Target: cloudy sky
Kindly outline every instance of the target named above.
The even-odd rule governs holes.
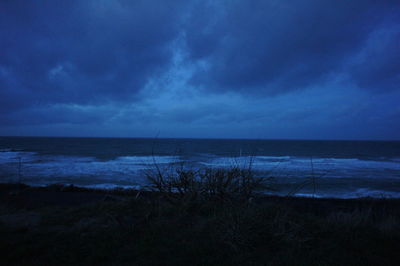
[[[0,135],[150,137],[184,137],[229,138],[330,139],[400,139],[400,0],[356,0],[348,1],[326,0],[167,0],[40,0],[1,0],[0,5]]]

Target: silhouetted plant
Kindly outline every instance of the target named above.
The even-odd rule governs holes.
[[[184,163],[177,167],[172,165],[172,169],[166,169],[162,170],[159,165],[155,162],[155,168],[145,174],[150,184],[150,188],[164,194],[170,198],[177,198],[191,200],[217,199],[224,200],[234,200],[232,199],[248,200],[254,196],[257,192],[274,189],[270,177],[259,177],[254,174],[251,163],[245,168],[241,168],[237,165],[227,169],[202,168],[195,170],[185,168]]]

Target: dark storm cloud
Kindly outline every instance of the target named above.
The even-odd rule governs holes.
[[[390,23],[399,25],[400,1],[360,1],[308,0],[306,1],[225,1],[224,12],[219,10],[220,6],[206,6],[199,12],[195,13],[187,31],[188,39],[187,44],[193,59],[201,58],[209,62],[209,69],[196,74],[193,79],[196,84],[224,90],[250,90],[258,92],[279,93],[289,90],[302,88],[319,82],[340,71],[349,58],[362,49],[371,32],[378,28],[389,26],[385,22],[391,19]],[[400,61],[395,59],[391,60],[389,53],[382,55],[391,61],[380,60],[381,55],[377,55],[380,65],[376,67],[381,72],[388,76],[381,85],[377,78],[377,83],[369,84],[370,78],[369,72],[376,69],[358,69],[357,82],[364,87],[379,87],[383,90],[394,85],[396,80],[390,80],[400,67]],[[219,14],[218,18],[208,19],[207,13]],[[398,42],[391,47],[399,50]],[[377,58],[373,58],[371,63],[375,63]]]
[[[44,134],[52,134],[39,127],[52,128],[58,135],[66,124],[91,130],[92,125],[103,126],[106,134],[124,135],[129,125],[150,136],[163,127],[172,135],[199,136],[213,136],[213,128],[217,134],[229,132],[245,137],[256,129],[273,131],[276,136],[295,134],[302,137],[309,132],[332,132],[333,136],[347,136],[339,130],[355,123],[365,123],[349,133],[353,139],[359,130],[367,131],[376,126],[383,128],[370,136],[398,136],[397,127],[400,74],[400,1],[355,0],[349,1],[325,0],[223,0],[219,1],[187,0],[113,0],[64,1],[2,0],[0,4],[0,129],[12,135],[20,127]]]
[[[100,101],[126,100],[134,98],[136,92],[144,86],[148,78],[165,68],[171,58],[170,43],[177,37],[179,26],[179,16],[184,8],[184,1],[175,0],[162,3],[158,1],[4,1],[0,2],[0,34],[1,38],[0,47],[1,108],[3,113],[18,108],[51,103],[90,103]]]
[[[58,105],[49,107],[47,106],[43,106],[40,108],[30,109],[29,112],[22,110],[18,110],[8,115],[3,117],[0,114],[0,120],[3,126],[17,126],[21,124],[26,125],[58,124],[81,124],[85,125],[102,124],[104,121],[104,117],[110,115],[110,110],[109,110],[103,108],[95,110],[97,112],[93,112],[93,108],[77,108],[73,106]]]
[[[369,41],[369,43],[360,56],[359,61],[350,68],[354,81],[362,88],[366,88],[377,91],[381,90],[388,91],[400,89],[400,23],[395,28],[391,28],[390,25],[385,29],[372,35]]]
[[[400,9],[397,1],[335,1],[331,0],[283,1],[219,1],[190,1],[173,1],[164,2],[154,1],[42,1],[5,1],[1,2],[0,30],[1,38],[0,77],[2,82],[1,103],[3,111],[35,104],[52,103],[92,103],[97,101],[132,100],[150,78],[161,74],[169,64],[174,52],[170,44],[184,31],[189,61],[193,63],[203,59],[209,67],[195,72],[192,80],[199,86],[220,90],[249,90],[271,93],[278,93],[307,86],[319,82],[333,73],[339,72],[349,58],[362,49],[369,35],[377,28],[387,26],[384,22],[395,24],[400,22],[395,16]],[[398,80],[398,35],[396,41],[388,45],[390,50],[384,49],[381,54],[374,54],[351,72],[356,82],[362,87],[378,87],[383,90],[395,86]],[[371,61],[374,67],[365,67]]]

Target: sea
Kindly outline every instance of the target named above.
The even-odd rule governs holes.
[[[69,138],[47,137],[0,137],[0,183],[11,183],[20,182],[34,186],[43,186],[55,184],[73,185],[83,187],[107,189],[122,188],[149,189],[149,183],[146,176],[157,168],[164,172],[173,171],[180,167],[196,170],[205,168],[224,169],[235,167],[246,168],[250,167],[256,176],[265,178],[272,188],[261,192],[267,194],[330,198],[355,198],[364,197],[387,198],[400,198],[400,141],[339,141],[305,140],[253,140],[231,139],[181,139],[141,138]]]

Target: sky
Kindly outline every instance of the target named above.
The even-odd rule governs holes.
[[[400,0],[356,0],[348,1],[326,0],[112,0],[0,0],[0,136],[55,136],[213,138],[396,140],[400,140]]]

